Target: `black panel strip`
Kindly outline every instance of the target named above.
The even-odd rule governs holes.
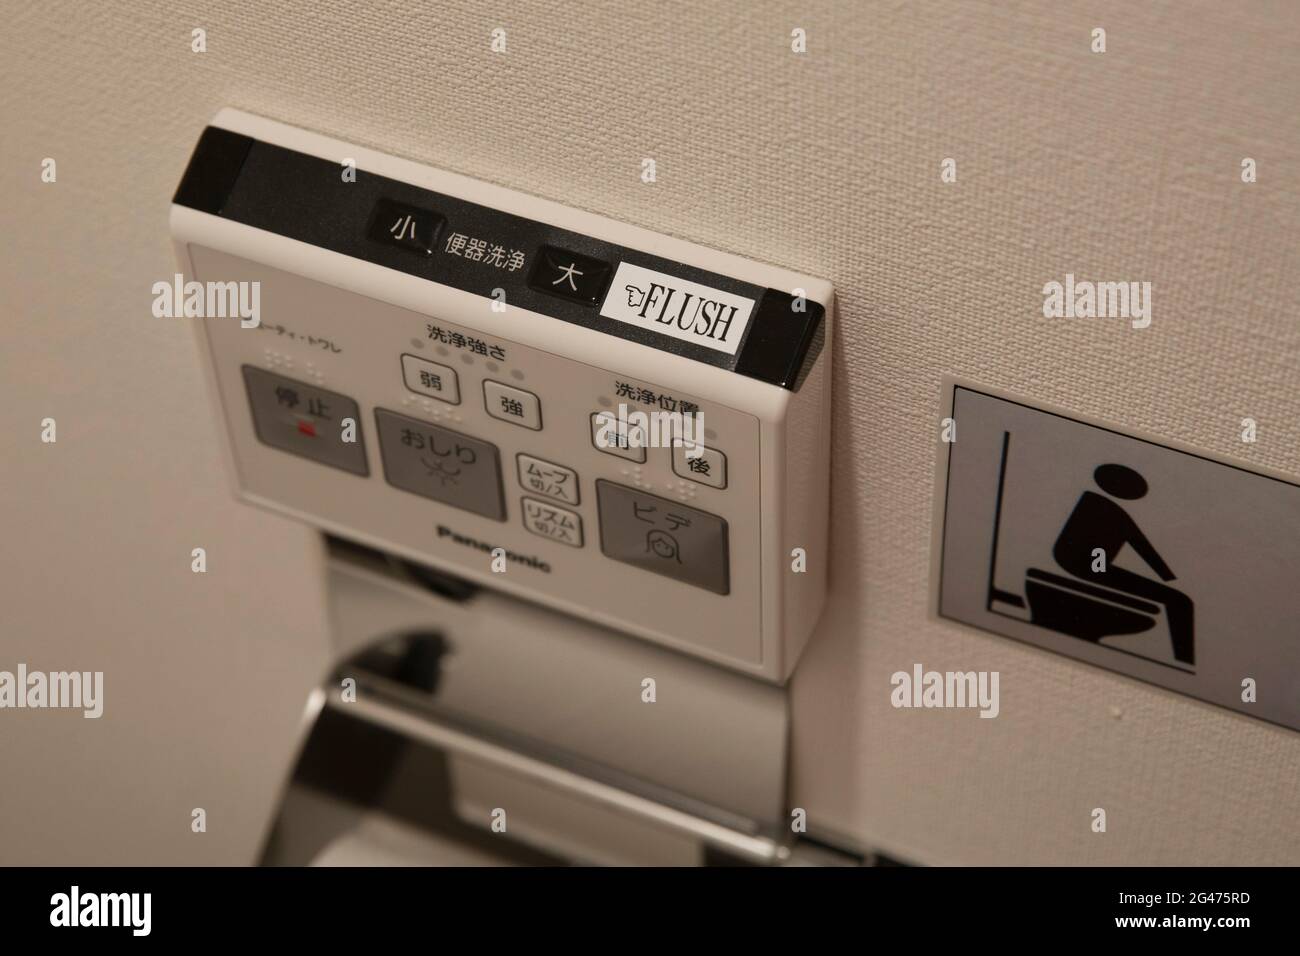
[[[174,199],[176,203],[478,295],[492,298],[504,291],[508,303],[795,391],[817,355],[824,332],[824,308],[807,301],[805,311],[796,311],[790,293],[769,289],[360,170],[350,182],[340,164],[211,127],[202,135]],[[746,337],[735,356],[600,315],[600,300],[593,301],[593,289],[603,292],[622,261],[756,301]],[[542,246],[576,253],[591,285],[570,290],[529,286]],[[401,207],[408,207],[418,229],[436,223],[436,238],[402,232]],[[400,213],[387,228],[378,220],[379,211]],[[593,277],[593,264],[608,264],[608,272]]]
[[[202,134],[173,198],[174,203],[220,216],[254,141],[252,138],[214,127],[207,127]]]

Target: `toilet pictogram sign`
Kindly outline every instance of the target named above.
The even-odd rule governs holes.
[[[937,616],[1017,639],[1300,730],[1300,511],[1300,485],[1288,478],[1116,429],[956,382],[945,384],[944,416],[953,419],[956,440],[941,443],[937,486],[934,579]],[[1242,700],[1243,681],[1249,677],[1257,689],[1253,701]]]

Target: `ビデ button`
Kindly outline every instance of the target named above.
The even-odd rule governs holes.
[[[490,443],[384,409],[375,409],[375,416],[385,477],[394,487],[499,521],[505,521],[505,507],[498,449]]]
[[[647,438],[644,428],[620,419],[611,412],[603,411],[591,414],[592,443],[600,451],[639,463],[645,463]]]
[[[485,407],[488,414],[495,418],[535,430],[540,430],[542,426],[540,401],[535,394],[491,380],[485,380],[484,385]]]
[[[368,231],[368,237],[375,241],[426,256],[431,256],[435,248],[437,236],[445,222],[444,218],[435,212],[387,199],[380,199],[376,205]]]
[[[672,465],[674,473],[681,477],[719,489],[725,488],[727,484],[727,463],[725,454],[715,449],[699,445],[690,450],[684,445],[675,445],[672,450]],[[693,456],[687,453],[693,450],[700,454]]]
[[[718,516],[606,480],[596,480],[600,528],[601,550],[608,557],[722,595],[729,594],[728,522]]]
[[[579,503],[578,477],[576,472],[567,467],[551,463],[524,453],[518,453],[517,458],[518,479],[521,486],[530,491],[575,505]]]
[[[452,404],[460,404],[457,373],[453,368],[426,360],[410,354],[403,354],[401,358],[404,382],[411,391],[430,396]]]
[[[361,432],[360,415],[357,403],[349,397],[246,365],[242,369],[257,437],[263,444],[362,476],[368,476],[367,458]],[[355,441],[345,441],[345,418],[353,421]]]
[[[611,271],[609,263],[552,246],[541,246],[538,251],[528,281],[529,286],[535,290],[564,298],[586,305],[595,305],[603,298]]]
[[[522,500],[523,512],[523,523],[528,530],[541,536],[575,547],[581,547],[583,543],[582,521],[580,515],[567,509],[525,496]]]

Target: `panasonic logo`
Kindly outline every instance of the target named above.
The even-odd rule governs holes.
[[[754,300],[725,292],[648,269],[623,262],[620,263],[600,311],[602,316],[733,355],[742,341],[755,305]]]

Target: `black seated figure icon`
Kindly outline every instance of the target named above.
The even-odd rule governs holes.
[[[1034,624],[1094,642],[1106,636],[1139,633],[1154,626],[1159,609],[1164,608],[1175,660],[1194,666],[1194,603],[1185,593],[1162,582],[1174,581],[1176,576],[1126,510],[1114,499],[1137,500],[1147,495],[1148,484],[1140,473],[1120,464],[1103,464],[1094,470],[1093,479],[1105,495],[1087,489],[1083,492],[1058,536],[1052,551],[1056,562],[1077,581],[1032,568],[1026,574],[1026,595]],[[1158,581],[1115,565],[1114,560],[1127,544],[1163,579]],[[1097,551],[1104,553],[1104,564],[1097,563]]]

